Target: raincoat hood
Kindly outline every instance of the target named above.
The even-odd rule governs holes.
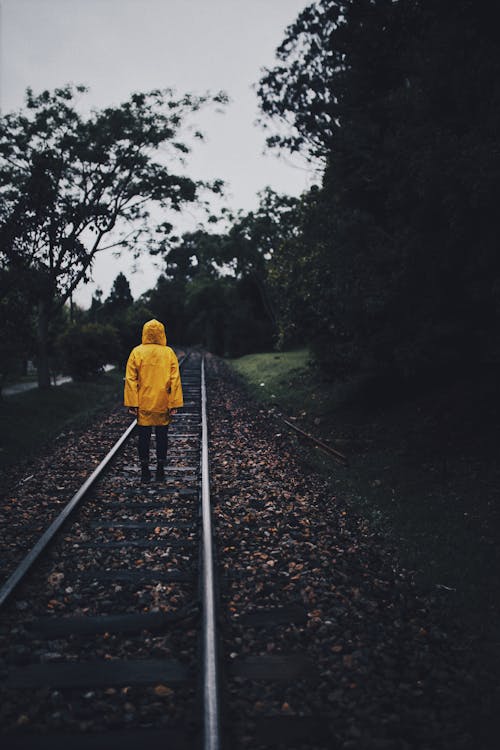
[[[164,325],[156,319],[152,319],[144,324],[142,332],[142,344],[156,344],[166,346],[167,342]]]

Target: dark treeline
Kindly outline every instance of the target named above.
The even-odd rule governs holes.
[[[391,371],[409,375],[499,361],[500,286],[495,214],[500,173],[499,135],[500,131],[500,45],[489,5],[461,0],[353,0],[349,2],[323,0],[307,7],[287,30],[278,52],[279,65],[263,74],[258,91],[264,122],[272,132],[268,140],[273,148],[302,153],[322,170],[321,184],[298,199],[263,191],[258,210],[236,218],[225,235],[189,234],[167,256],[166,275],[150,298],[160,311],[162,293],[175,299],[175,304],[164,303],[165,317],[182,340],[199,340],[214,351],[235,355],[268,347],[309,343],[322,366],[330,372]]]
[[[263,112],[273,120],[288,123],[283,133],[272,134],[269,141],[274,147],[303,152],[325,164],[321,188],[303,199],[299,239],[282,246],[272,261],[284,304],[280,310],[279,325],[285,339],[297,331],[310,340],[317,356],[328,369],[394,369],[405,374],[499,360],[498,332],[500,293],[496,208],[500,173],[500,45],[492,4],[461,0],[323,0],[306,8],[290,27],[278,52],[279,64],[261,79],[259,91]]]
[[[82,337],[91,325],[91,332],[101,328],[104,340],[110,333],[103,326],[112,325],[118,344],[106,351],[114,353],[113,357],[123,365],[130,350],[140,339],[142,323],[153,316],[166,323],[168,341],[175,345],[201,345],[218,354],[236,356],[273,347],[277,343],[278,325],[278,306],[271,271],[271,261],[276,248],[292,236],[298,200],[266,189],[261,194],[258,208],[254,211],[242,213],[228,221],[229,229],[221,233],[200,230],[186,233],[180,238],[168,238],[168,248],[157,250],[165,255],[164,269],[155,286],[134,302],[130,293],[129,282],[123,274],[118,275],[108,298],[103,301],[101,293],[95,294],[89,311],[78,311],[70,338]]]
[[[66,332],[68,311],[62,310],[77,282],[89,277],[95,252],[85,250],[83,238],[90,230],[104,237],[117,220],[112,208],[117,195],[128,222],[147,221],[143,199],[177,210],[196,198],[203,184],[164,172],[152,156],[156,144],[165,142],[186,154],[190,149],[174,140],[180,121],[208,99],[172,98],[171,92],[136,95],[120,108],[104,111],[83,122],[71,107],[74,91],[68,88],[40,98],[27,97],[32,117],[4,117],[0,141],[4,205],[0,213],[2,329],[21,333],[2,337],[3,369],[21,356],[20,341],[42,344],[54,358],[77,333],[97,347],[95,336],[109,336],[108,354],[120,362],[137,338],[146,314],[165,320],[171,342],[202,345],[220,354],[237,355],[258,350],[307,344],[327,374],[392,371],[405,376],[499,362],[500,287],[495,215],[500,171],[500,46],[492,4],[459,0],[320,0],[306,7],[286,30],[275,67],[264,71],[256,90],[271,149],[301,154],[318,169],[319,184],[297,199],[265,189],[254,211],[216,219],[206,228],[174,237],[169,223],[159,228],[157,243],[141,244],[139,230],[123,241],[156,254],[165,266],[156,286],[133,303],[126,278],[119,277],[108,299],[95,296],[90,311],[73,313],[73,328]],[[158,113],[167,102],[175,117]]]

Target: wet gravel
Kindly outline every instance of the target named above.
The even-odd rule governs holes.
[[[69,500],[114,444],[132,420],[123,407],[118,407],[84,432],[68,431],[60,433],[54,441],[52,448],[46,451],[44,455],[25,466],[22,474],[16,477],[15,470],[10,470],[8,478],[4,478],[0,507],[0,536],[2,540],[0,555],[0,581],[5,580],[51,522],[61,511]]]
[[[448,620],[438,592],[422,588],[413,572],[402,568],[395,549],[355,512],[347,497],[336,497],[331,483],[304,468],[303,448],[271,412],[250,400],[231,371],[218,358],[208,357],[211,477],[220,592],[221,649],[223,666],[223,719],[226,747],[233,749],[275,747],[314,750],[486,750],[497,746],[491,731],[496,687],[486,666],[478,662],[465,635]],[[0,624],[0,680],[26,666],[124,660],[178,660],[195,676],[198,667],[197,538],[197,442],[184,436],[198,420],[186,410],[175,426],[178,436],[171,443],[167,482],[141,486],[133,438],[105,478],[7,610]],[[109,687],[0,689],[0,721],[3,735],[90,734],[127,729],[181,728],[195,742],[199,701],[194,681],[183,684],[122,685]],[[79,436],[65,435],[9,493],[0,509],[0,522],[8,541],[3,554],[3,578],[101,459],[130,421],[122,410],[116,410],[99,425]],[[130,635],[112,632],[49,638],[38,635],[35,622],[48,617],[126,615],[159,613],[177,618],[175,626]],[[250,678],[244,668],[261,657],[272,667],[270,676]],[[294,676],[282,679],[287,657],[299,668]],[[260,623],[250,619],[259,613],[264,616]]]
[[[228,694],[225,719],[231,733],[231,748],[265,747],[258,732],[259,723],[277,717],[280,726],[299,726],[301,717],[312,717],[312,726],[320,728],[319,739],[274,739],[277,747],[341,748],[345,750],[463,750],[496,747],[496,738],[491,734],[496,685],[469,649],[466,636],[447,621],[437,593],[419,587],[413,572],[403,569],[394,549],[355,513],[347,498],[335,496],[328,481],[304,470],[303,448],[274,415],[249,399],[233,374],[222,361],[211,357],[209,369],[211,436],[211,479],[222,595],[223,646]],[[278,668],[274,679],[258,680],[231,676],[233,667],[253,656],[302,655],[315,669],[303,679],[279,680]],[[245,614],[292,604],[305,610],[304,621],[252,628],[244,623]]]
[[[5,742],[12,736],[69,733],[98,733],[118,729],[158,729],[179,727],[187,735],[198,730],[196,683],[198,659],[199,617],[197,584],[198,546],[199,404],[191,400],[171,427],[166,480],[142,485],[134,435],[104,476],[4,610],[0,624],[0,723]],[[18,485],[10,495],[3,521],[8,524],[13,503],[26,519],[6,551],[7,572],[15,566],[21,546],[24,552],[40,525],[42,531],[63,505],[63,500],[54,502],[53,486],[64,487],[66,502],[131,421],[125,411],[116,412],[90,433],[55,449],[53,460],[48,456],[37,465],[33,478]],[[12,681],[33,667],[118,663],[123,662],[177,663],[188,672],[187,682],[152,681],[149,685],[134,684],[53,688],[46,687],[12,688]],[[124,633],[110,627],[109,632],[43,634],[44,624],[76,617],[87,623],[92,617],[143,615],[170,617],[161,628]],[[198,379],[200,357],[193,357],[190,370],[186,368],[186,382]],[[41,519],[37,499],[44,498],[51,512]],[[184,388],[189,399],[191,385]],[[92,450],[86,443],[92,437]]]

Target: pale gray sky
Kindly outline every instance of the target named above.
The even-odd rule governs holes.
[[[119,103],[134,91],[173,87],[180,93],[226,90],[232,101],[225,114],[199,113],[197,121],[206,136],[206,142],[197,146],[189,159],[191,177],[203,179],[221,178],[229,183],[228,203],[233,208],[252,209],[256,204],[258,191],[269,185],[276,190],[296,195],[309,187],[314,179],[303,161],[292,162],[265,151],[265,132],[254,124],[258,114],[257,97],[251,86],[259,81],[261,67],[274,65],[274,52],[283,37],[285,28],[309,0],[0,0],[2,20],[1,77],[1,104],[3,112],[21,107],[27,85],[37,91],[70,82],[87,84],[91,90],[85,101],[96,107]],[[158,273],[150,259],[144,258],[139,272],[131,275],[131,259],[100,256],[94,271],[95,284],[81,287],[75,300],[87,307],[96,284],[107,293],[119,269],[129,277],[134,297],[153,286]]]

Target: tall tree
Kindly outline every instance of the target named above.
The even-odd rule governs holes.
[[[299,258],[301,284],[313,347],[328,367],[394,368],[409,373],[440,365],[456,367],[473,360],[498,357],[497,328],[500,321],[500,301],[498,290],[499,257],[495,247],[496,203],[500,171],[500,102],[495,82],[500,74],[500,44],[492,5],[458,0],[320,0],[305,9],[288,29],[278,52],[279,63],[264,75],[259,90],[263,113],[290,128],[271,137],[269,144],[323,158],[324,169],[320,191],[310,203],[309,220],[304,216],[301,244],[289,245],[283,260]],[[297,277],[290,263],[284,261],[278,281],[284,294],[292,294]]]
[[[277,334],[277,307],[278,301],[273,293],[273,288],[269,280],[269,262],[277,252],[282,244],[288,240],[296,231],[296,209],[298,202],[296,198],[280,194],[268,187],[259,193],[259,206],[253,211],[238,214],[222,246],[222,259],[231,264],[237,278],[246,279],[254,285],[260,297],[262,306],[270,321],[274,334]]]
[[[343,50],[331,43],[333,35],[345,22],[344,15],[349,0],[321,0],[305,7],[294,22],[286,29],[284,39],[276,51],[279,63],[273,69],[265,69],[257,90],[263,115],[261,122],[266,129],[270,124],[275,132],[266,139],[270,147],[286,148],[292,152],[302,151],[308,158],[324,161],[331,151],[334,133],[338,126],[338,93],[333,90],[333,77],[341,78],[346,66]]]
[[[80,283],[89,280],[96,254],[114,248],[132,247],[138,252],[139,240],[148,236],[149,207],[154,203],[166,210],[180,211],[184,204],[197,200],[203,187],[221,191],[219,180],[209,184],[193,180],[174,167],[191,149],[181,138],[181,131],[187,117],[205,104],[225,101],[224,95],[176,96],[172,90],[135,94],[122,105],[92,112],[87,116],[79,114],[76,98],[86,91],[83,87],[67,86],[36,96],[28,89],[25,110],[4,116],[0,122],[0,189],[3,200],[0,209],[0,252],[10,268],[23,269],[37,303],[37,325],[39,385],[46,388],[50,383],[48,353],[50,320],[69,298]]]
[[[133,299],[130,288],[130,283],[122,271],[117,276],[114,281],[109,295],[106,299],[104,304],[107,312],[111,317],[117,313],[119,314],[123,312],[133,303]]]
[[[175,243],[171,243],[165,253],[165,274],[177,284],[186,283],[203,276],[205,280],[202,286],[206,295],[207,279],[217,279],[222,275],[244,281],[245,294],[249,294],[249,287],[254,286],[254,296],[260,299],[260,307],[275,334],[277,330],[276,300],[269,279],[269,261],[282,243],[296,232],[295,209],[298,203],[296,198],[280,194],[268,187],[258,194],[259,204],[256,209],[248,212],[241,211],[232,216],[225,232],[216,233],[203,230],[186,233]]]
[[[22,363],[33,356],[34,344],[34,338],[33,319],[30,302],[22,292],[22,286],[23,278],[14,272],[0,268],[0,399],[2,387],[6,379],[14,373],[18,375],[22,374]]]

